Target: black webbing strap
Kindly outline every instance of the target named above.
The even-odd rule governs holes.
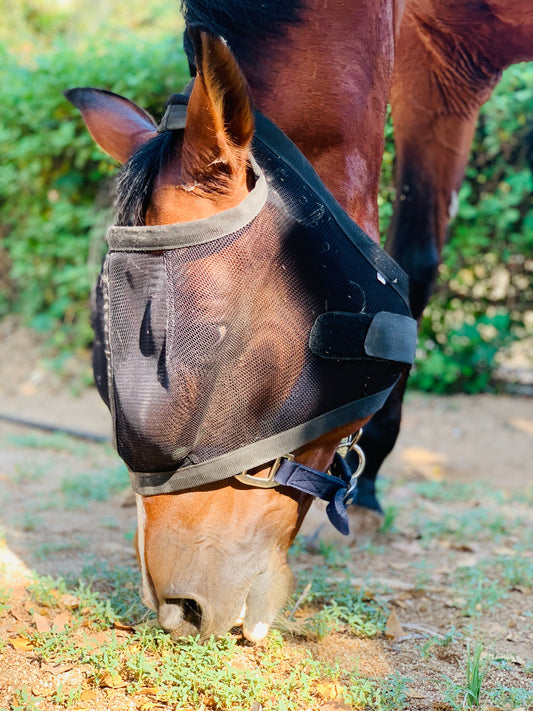
[[[329,519],[338,531],[345,535],[349,534],[349,523],[347,514],[348,494],[352,486],[355,486],[350,469],[341,455],[337,451],[331,469],[332,473],[327,473],[311,468],[291,459],[283,459],[273,479],[280,484],[291,487],[329,502],[326,511]]]

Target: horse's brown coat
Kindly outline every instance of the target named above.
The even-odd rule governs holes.
[[[419,319],[431,295],[450,221],[457,208],[457,197],[467,163],[479,110],[498,82],[504,69],[512,63],[533,59],[533,4],[528,0],[494,0],[474,2],[459,0],[407,0],[398,42],[390,97],[395,134],[396,156],[395,174],[396,200],[385,248],[409,275],[411,309],[414,317]],[[376,477],[383,461],[394,445],[399,430],[404,379],[365,431],[361,443],[367,456],[367,467],[361,480],[367,491],[374,491]]]

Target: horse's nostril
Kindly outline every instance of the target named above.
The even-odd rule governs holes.
[[[201,628],[202,616],[202,612],[201,607],[197,601],[193,599],[183,598],[169,598],[164,601],[169,605],[177,605],[182,608],[183,616],[183,620],[198,630]]]

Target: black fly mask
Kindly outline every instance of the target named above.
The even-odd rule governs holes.
[[[414,360],[417,323],[409,316],[407,276],[343,211],[298,149],[265,116],[257,115],[253,154],[254,188],[238,206],[203,220],[171,225],[109,228],[107,237],[109,249],[97,287],[94,319],[96,335],[95,371],[100,391],[112,412],[117,450],[130,469],[133,488],[144,495],[172,492],[231,477],[283,456],[329,431],[375,413],[383,404],[404,369]],[[170,106],[159,130],[180,130],[183,126],[184,106]],[[321,496],[312,485],[297,486],[286,473],[282,482]],[[323,497],[333,499],[338,488]]]

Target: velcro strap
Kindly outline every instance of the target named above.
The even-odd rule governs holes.
[[[318,316],[311,330],[309,341],[309,347],[314,354],[322,358],[342,360],[366,358],[370,357],[409,364],[414,362],[417,338],[417,321],[409,316],[387,312],[379,312],[374,315],[364,313],[336,312],[325,312]]]

